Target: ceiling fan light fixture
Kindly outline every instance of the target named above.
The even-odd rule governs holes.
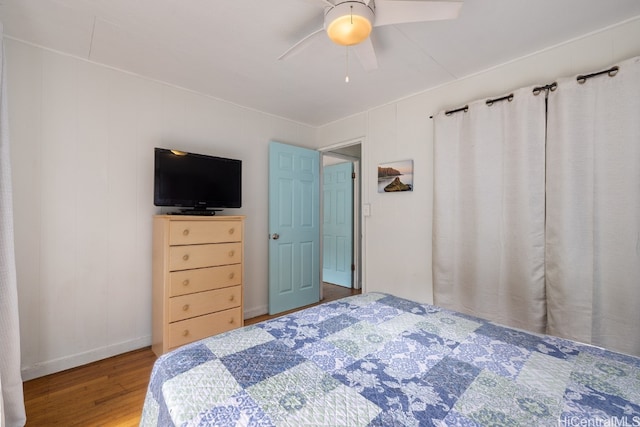
[[[363,3],[358,1],[348,1],[338,4],[329,10],[325,16],[325,23],[326,31],[329,37],[334,43],[344,46],[352,46],[360,43],[369,37],[372,29],[372,24],[374,17],[374,13],[372,9]]]

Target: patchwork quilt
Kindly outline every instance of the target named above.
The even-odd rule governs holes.
[[[640,359],[550,336],[537,335],[500,326],[484,320],[385,294],[369,293],[324,304],[285,316],[195,342],[160,357],[155,363],[144,405],[141,422],[143,426],[547,426],[640,426]]]

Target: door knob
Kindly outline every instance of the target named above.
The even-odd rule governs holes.
[[[277,240],[279,239],[279,235],[278,233],[274,233],[273,235],[272,233],[272,238],[273,240]]]

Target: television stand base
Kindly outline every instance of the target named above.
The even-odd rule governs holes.
[[[168,214],[175,215],[181,215],[202,216],[215,216],[217,211],[218,212],[222,211],[222,209],[182,209],[182,210],[175,212],[171,212]]]

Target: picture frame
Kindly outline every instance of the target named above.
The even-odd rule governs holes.
[[[380,164],[378,166],[378,193],[387,193],[413,191],[413,160],[404,160]]]

